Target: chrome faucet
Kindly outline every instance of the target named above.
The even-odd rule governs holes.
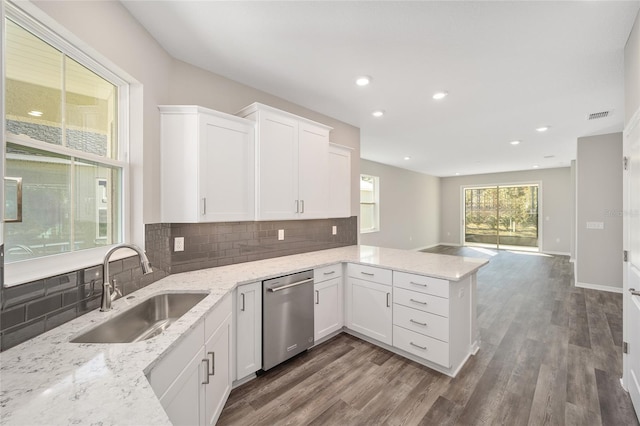
[[[144,251],[137,246],[132,244],[120,244],[110,249],[105,255],[103,263],[103,289],[101,299],[101,312],[106,312],[110,310],[112,301],[119,295],[122,296],[120,289],[116,285],[116,280],[114,279],[113,284],[109,278],[109,260],[112,254],[116,251],[123,248],[127,248],[135,251],[140,258],[140,264],[144,275],[152,272],[151,265]]]

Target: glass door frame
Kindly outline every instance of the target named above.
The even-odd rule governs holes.
[[[499,249],[536,252],[542,252],[543,240],[543,186],[541,181],[526,181],[522,182],[475,184],[460,185],[460,215],[461,219],[460,238],[460,246],[479,247],[501,250]],[[497,244],[469,243],[466,242],[466,210],[465,193],[466,189],[500,188],[501,187],[516,187],[519,186],[538,186],[538,213],[537,230],[538,234],[537,241],[537,247],[505,245],[500,244],[498,239]]]

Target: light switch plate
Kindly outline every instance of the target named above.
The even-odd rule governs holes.
[[[586,224],[586,228],[589,229],[594,229],[603,230],[604,228],[604,222],[587,222]]]
[[[337,226],[333,225],[335,226],[332,226],[332,235],[337,235]]]
[[[279,229],[278,232],[278,240],[282,241],[283,239],[284,241],[284,229]]]
[[[175,237],[174,242],[174,252],[179,252],[184,251],[184,237]]]

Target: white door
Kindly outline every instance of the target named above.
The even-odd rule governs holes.
[[[205,345],[205,356],[209,361],[209,378],[208,383],[204,385],[205,403],[205,425],[212,425],[216,423],[226,402],[228,396],[231,390],[232,380],[232,375],[230,359],[231,337],[231,316],[230,314],[218,329],[213,334]]]
[[[297,154],[298,132],[298,124],[296,120],[261,111],[259,118],[259,134],[258,189],[259,198],[258,219],[264,220],[275,219],[279,220],[296,218],[296,202],[298,198],[298,163]]]
[[[300,213],[300,218],[307,219],[328,217],[328,205],[329,201],[328,190],[328,164],[329,132],[325,129],[306,123],[300,123],[298,147],[298,157]]]
[[[347,327],[355,331],[379,341],[391,345],[392,343],[392,304],[391,295],[392,287],[385,285],[352,278],[348,278],[348,292]]]
[[[262,283],[258,282],[239,286],[237,290],[236,325],[236,378],[241,379],[261,369],[262,365],[261,350],[262,352]]]
[[[627,164],[623,176],[624,190],[623,194],[624,216],[624,247],[628,254],[628,260],[624,264],[624,310],[623,329],[624,341],[628,343],[628,353],[623,356],[624,365],[623,382],[630,393],[636,413],[640,418],[640,296],[632,296],[632,289],[640,292],[640,110],[638,110],[626,128],[624,134],[624,154]]]
[[[219,117],[200,114],[200,184],[202,197],[206,198],[206,205],[203,205],[204,216],[200,220],[207,221],[236,221],[253,220],[255,216],[255,180],[254,176],[255,166],[254,127]]]
[[[343,297],[342,292],[342,278],[335,278],[314,285],[314,295],[315,299],[314,312],[314,338],[316,342],[334,332],[342,328],[343,323],[342,316],[343,309],[342,304]]]

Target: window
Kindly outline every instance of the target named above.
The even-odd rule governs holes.
[[[124,183],[128,169],[125,154],[127,129],[123,128],[125,110],[123,101],[128,95],[127,84],[14,7],[8,7],[5,22],[5,80],[6,176],[22,178],[22,222],[7,222],[4,228],[5,260],[8,264],[58,254],[66,254],[108,246],[124,241]],[[17,191],[8,189],[5,209],[7,213],[16,211],[17,199],[10,196]]]
[[[360,232],[363,233],[379,231],[379,178],[374,176],[365,175],[361,175],[360,180]]]

